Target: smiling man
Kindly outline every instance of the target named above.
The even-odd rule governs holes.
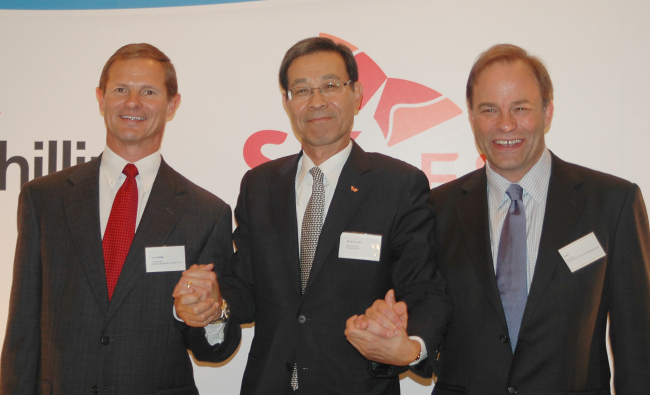
[[[466,82],[469,118],[477,145],[488,160],[485,167],[431,191],[431,203],[435,211],[435,240],[441,247],[436,250],[435,258],[446,282],[454,314],[439,352],[429,358],[429,368],[438,375],[433,394],[610,394],[610,372],[607,353],[607,322],[609,317],[614,370],[614,385],[617,394],[650,394],[650,236],[647,213],[640,190],[636,185],[616,177],[565,162],[546,149],[544,138],[553,117],[553,87],[545,66],[518,46],[495,45],[478,57]],[[400,312],[381,313],[381,303],[376,303],[357,326],[379,335],[375,327],[393,328],[389,323],[398,323]]]
[[[266,163],[251,170],[244,176],[235,213],[238,226],[234,234],[237,251],[230,266],[233,273],[219,279],[222,295],[230,306],[230,323],[255,323],[255,332],[241,389],[241,394],[399,394],[399,378],[374,378],[369,371],[369,362],[348,343],[344,335],[345,323],[348,318],[361,312],[377,298],[383,298],[388,291],[411,306],[408,334],[419,338],[409,338],[404,330],[397,340],[408,352],[391,362],[403,366],[419,360],[424,345],[431,350],[437,348],[450,311],[443,284],[432,262],[432,210],[426,204],[429,192],[428,182],[423,172],[407,164],[380,154],[364,152],[350,137],[355,115],[359,108],[363,94],[354,57],[348,48],[323,38],[311,38],[299,42],[289,49],[281,64],[279,78],[283,93],[282,100],[294,131],[303,146],[301,153]],[[191,313],[199,313],[200,307],[185,304],[183,300],[194,296],[181,293],[190,281],[201,281],[204,271],[195,268],[186,272],[177,289],[176,306],[180,317],[191,323],[204,321],[204,317],[194,318]],[[218,286],[210,299],[221,300]]]
[[[224,344],[223,348],[210,346],[203,329],[190,328],[174,319],[172,292],[184,269],[194,263],[215,263],[204,268],[225,270],[232,253],[230,208],[220,199],[190,182],[165,163],[160,153],[166,122],[173,117],[180,101],[174,67],[167,56],[150,44],[131,44],[120,48],[104,65],[96,95],[106,126],[106,147],[101,156],[95,160],[34,180],[23,187],[20,196],[18,218],[18,235],[8,323],[2,355],[1,394],[151,394],[161,392],[168,394],[197,394],[187,346],[199,357],[215,360],[227,358],[234,349],[225,349],[230,344],[238,345],[239,327],[224,332],[238,339]],[[158,247],[148,255],[148,247]]]

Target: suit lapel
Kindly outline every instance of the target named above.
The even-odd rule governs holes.
[[[489,231],[489,215],[487,189],[487,180],[485,168],[474,173],[461,188],[462,192],[456,204],[456,208],[462,233],[465,240],[468,252],[479,281],[489,301],[503,325],[507,326],[496,280]]]
[[[184,186],[180,183],[178,174],[162,160],[161,164],[144,211],[122,270],[111,301],[105,321],[108,321],[133,289],[142,276],[146,273],[145,258],[145,247],[164,245],[167,238],[184,211],[186,203],[183,197],[185,191]]]
[[[108,310],[108,297],[102,247],[99,208],[99,169],[101,161],[101,156],[81,167],[69,176],[69,181],[74,185],[65,194],[63,198],[65,213],[73,243],[78,255],[79,262],[86,277],[93,295],[103,314]]]
[[[283,261],[286,267],[292,282],[298,295],[302,293],[300,280],[299,259],[299,250],[297,230],[295,183],[297,164],[301,154],[298,154],[277,170],[280,178],[271,185],[270,190],[271,199],[273,210],[273,222],[275,229],[277,229],[280,246],[284,257]]]
[[[532,315],[543,294],[544,290],[557,266],[562,260],[558,250],[573,241],[569,239],[574,230],[586,196],[575,193],[575,188],[581,181],[573,169],[553,154],[551,172],[542,232],[534,274],[522,322],[522,330],[528,318]]]
[[[333,247],[339,242],[341,234],[372,187],[371,181],[362,175],[372,168],[367,155],[354,141],[352,151],[342,170],[320,235],[305,293],[309,292],[310,287],[325,262]],[[352,191],[351,186],[356,187],[357,192]]]

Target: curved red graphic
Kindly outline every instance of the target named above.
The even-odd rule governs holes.
[[[255,133],[247,139],[244,145],[243,152],[244,160],[250,168],[253,168],[270,160],[270,159],[264,156],[261,151],[264,145],[269,144],[280,145],[287,139],[287,133],[275,130],[263,130]]]
[[[377,64],[365,52],[358,52],[355,56],[359,71],[359,81],[364,85],[364,95],[360,108],[362,109],[381,87],[385,85],[374,117],[387,141],[387,146],[393,146],[461,114],[462,110],[448,98],[442,98],[442,94],[423,85],[410,81],[394,78],[389,78]],[[336,42],[346,45],[354,52],[357,48],[334,36],[322,33],[319,36],[329,38]]]

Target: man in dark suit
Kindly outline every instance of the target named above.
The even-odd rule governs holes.
[[[296,43],[286,54],[280,69],[280,83],[284,92],[283,102],[294,131],[302,144],[303,152],[258,166],[244,176],[235,213],[238,226],[234,234],[237,251],[232,261],[232,274],[218,279],[222,295],[230,306],[229,321],[237,323],[255,322],[255,332],[241,389],[241,394],[399,394],[398,378],[375,378],[368,372],[368,362],[344,339],[345,320],[361,311],[374,300],[389,293],[410,306],[410,326],[396,337],[407,352],[394,364],[405,365],[418,360],[423,345],[430,349],[437,347],[450,310],[443,285],[432,264],[431,235],[432,213],[426,202],[429,193],[427,179],[421,171],[400,161],[378,154],[365,152],[349,138],[363,94],[354,57],[348,47],[323,38],[311,38]],[[200,278],[203,272],[198,268],[186,272],[177,290],[184,290],[186,283]],[[190,317],[181,302],[175,302],[181,318]],[[219,300],[218,287],[211,299]]]
[[[96,93],[107,130],[105,152],[97,159],[30,182],[21,190],[18,214],[18,235],[8,323],[2,355],[1,393],[5,395],[20,394],[198,394],[187,349],[189,344],[198,358],[214,358],[223,351],[226,357],[233,351],[211,347],[208,343],[204,331],[180,325],[174,317],[172,292],[187,264],[212,262],[221,269],[232,255],[230,207],[222,201],[177,173],[162,160],[160,149],[166,122],[172,118],[180,101],[174,68],[168,57],[150,44],[132,44],[120,48],[106,63]],[[147,247],[175,246],[158,248],[147,255]],[[236,329],[228,335],[237,336]]]
[[[638,186],[622,179],[562,161],[545,148],[544,138],[553,116],[552,85],[544,64],[514,45],[497,45],[484,52],[474,64],[467,85],[469,115],[477,145],[487,158],[486,166],[459,179],[431,190],[431,201],[435,214],[436,261],[445,279],[454,310],[439,354],[431,356],[426,370],[435,372],[438,378],[433,394],[562,394],[566,393],[609,394],[611,374],[608,361],[606,328],[609,317],[615,391],[618,395],[650,394],[650,234],[646,209]],[[355,326],[371,329],[389,321],[396,322],[398,314],[381,314],[375,305],[367,313],[363,324]]]

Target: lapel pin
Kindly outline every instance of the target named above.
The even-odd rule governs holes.
[[[358,193],[358,190],[355,186],[351,186],[351,191],[356,193],[357,191]]]

